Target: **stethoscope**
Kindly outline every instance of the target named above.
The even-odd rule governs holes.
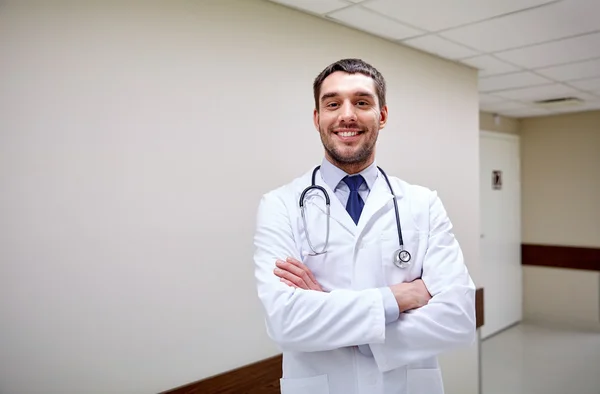
[[[313,170],[312,177],[312,183],[302,193],[300,197],[299,204],[304,225],[304,230],[308,244],[313,253],[312,256],[326,253],[328,244],[329,236],[330,206],[330,198],[325,188],[316,184],[315,180],[317,171],[321,168],[318,166]],[[311,190],[318,190],[322,192],[325,198],[327,219],[326,234],[325,244],[322,250],[318,252],[315,250],[310,240],[305,215],[305,209],[304,202],[306,193]],[[394,196],[393,201],[395,212],[399,244],[400,248],[394,252],[393,263],[399,268],[407,268],[410,264],[411,256],[409,252],[404,249],[399,213],[397,203],[393,189],[385,172],[379,167],[377,167],[382,174],[387,184],[392,195]]]

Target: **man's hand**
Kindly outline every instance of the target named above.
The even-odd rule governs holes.
[[[419,308],[427,304],[432,297],[431,296],[424,283],[421,279],[417,279],[412,282],[398,284],[390,286],[391,290],[395,297],[399,307],[400,313],[406,312],[406,311]]]
[[[308,267],[299,261],[290,257],[285,260],[277,260],[276,263],[277,268],[275,268],[274,272],[276,276],[280,277],[282,282],[292,287],[308,290],[323,291],[323,290]]]

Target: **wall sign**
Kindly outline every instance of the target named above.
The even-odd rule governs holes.
[[[502,188],[502,171],[498,170],[494,170],[493,172],[492,170],[492,189],[495,190],[501,190]]]

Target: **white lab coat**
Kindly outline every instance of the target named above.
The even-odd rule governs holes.
[[[444,351],[472,344],[475,338],[475,288],[463,260],[463,254],[452,232],[452,225],[436,192],[390,177],[398,204],[405,247],[412,255],[412,265],[404,270],[393,265],[393,254],[398,248],[398,237],[392,196],[380,172],[367,200],[358,224],[354,223],[342,204],[318,173],[315,182],[326,189],[330,197],[331,214],[328,253],[315,256],[306,256],[309,250],[299,207],[299,196],[311,182],[312,170],[289,184],[264,195],[259,205],[255,241],[255,272],[259,299],[264,307],[268,335],[281,347],[283,354],[283,376],[280,382],[282,394],[443,394],[443,384],[437,356]],[[397,321],[386,325],[382,295],[377,288],[414,280],[421,277],[433,297],[426,306],[401,315]],[[284,259],[289,256],[305,262],[326,292],[295,289],[284,284],[273,273],[276,259]],[[316,250],[321,249],[325,241],[326,218],[322,194],[309,192],[305,200],[310,238]],[[365,355],[358,351],[357,345],[369,344],[372,355]]]

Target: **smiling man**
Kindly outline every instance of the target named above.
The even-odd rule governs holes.
[[[382,76],[375,70],[370,71],[365,65],[365,73],[358,72],[352,73],[337,70],[336,64],[324,71],[316,80],[314,85],[315,99],[314,122],[317,129],[320,133],[325,152],[326,158],[330,163],[349,174],[359,173],[374,162],[375,150],[379,130],[385,127],[387,119],[387,107],[385,103],[385,83]]]
[[[264,308],[268,335],[283,349],[283,376],[280,382],[282,394],[443,394],[443,384],[437,358],[440,353],[472,343],[475,337],[474,285],[464,264],[462,251],[452,231],[452,225],[436,192],[386,175],[375,163],[377,136],[387,123],[386,84],[384,78],[374,67],[359,59],[343,59],[325,68],[316,78],[313,88],[315,101],[314,122],[324,148],[324,157],[321,164],[290,183],[264,195],[259,206],[255,239],[255,270],[258,294]]]

